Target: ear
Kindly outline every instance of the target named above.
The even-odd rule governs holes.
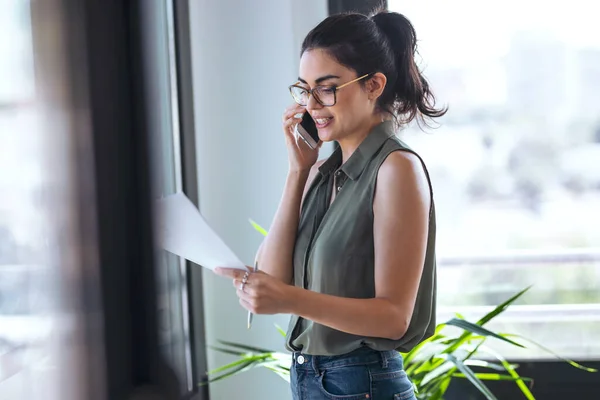
[[[371,76],[365,86],[368,93],[369,99],[374,101],[382,94],[385,88],[387,81],[387,79],[385,75],[377,71],[372,77]]]

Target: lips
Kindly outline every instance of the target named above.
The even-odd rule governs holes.
[[[317,118],[313,118],[316,124],[317,128],[321,129],[329,125],[333,119],[332,117],[315,117]]]

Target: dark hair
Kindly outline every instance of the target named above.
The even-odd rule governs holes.
[[[306,51],[313,49],[324,49],[341,64],[356,71],[359,76],[381,72],[387,77],[387,84],[377,103],[379,109],[392,115],[398,124],[407,124],[417,117],[417,122],[425,122],[425,117],[431,118],[440,117],[446,113],[447,108],[435,109],[435,98],[426,79],[419,70],[414,59],[417,49],[417,42],[415,29],[407,18],[399,13],[383,11],[377,11],[371,16],[358,13],[345,13],[333,15],[327,18],[309,32],[302,44],[301,55]]]

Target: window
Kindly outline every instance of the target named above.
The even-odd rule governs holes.
[[[8,39],[0,43],[0,114],[0,398],[8,400],[39,398],[68,400],[137,397],[155,389],[168,398],[197,399],[206,397],[197,385],[205,372],[201,291],[194,290],[194,302],[188,301],[189,286],[201,287],[201,280],[180,260],[165,253],[153,253],[150,185],[158,196],[189,188],[188,180],[195,181],[195,173],[187,171],[183,161],[195,165],[194,152],[188,148],[180,155],[184,136],[194,133],[179,127],[190,122],[186,106],[180,107],[179,78],[186,68],[185,4],[166,0],[152,5],[117,2],[80,2],[6,0],[0,20]]]
[[[16,399],[21,394],[34,397],[42,394],[23,390],[28,380],[41,375],[39,371],[50,349],[48,334],[52,326],[48,313],[55,300],[51,295],[54,289],[48,262],[41,262],[49,250],[40,240],[48,226],[48,215],[40,205],[40,195],[48,181],[48,176],[44,174],[41,158],[40,135],[34,101],[33,56],[28,2],[12,0],[4,3],[0,19],[5,35],[12,40],[0,40],[0,74],[5,78],[0,80],[0,182],[0,398]],[[24,361],[27,357],[34,360],[29,367]],[[54,391],[46,387],[51,395]]]
[[[400,136],[425,158],[432,177],[438,210],[439,317],[442,321],[457,312],[470,316],[478,316],[523,288],[533,285],[529,292],[493,326],[504,331],[517,332],[546,346],[567,357],[582,359],[597,357],[600,351],[600,173],[600,42],[592,3],[580,0],[560,4],[532,0],[486,3],[471,0],[406,2],[389,0],[389,10],[405,14],[416,27],[420,57],[416,58],[430,82],[440,104],[449,104],[449,111],[438,128],[423,133],[415,125],[406,129]],[[535,348],[523,351],[507,346],[505,355],[515,358],[543,358],[549,355]]]
[[[178,192],[185,192],[192,201],[197,198],[196,168],[192,92],[185,88],[191,84],[191,62],[189,58],[189,18],[187,4],[170,0],[158,1],[153,9],[145,8],[148,26],[145,41],[147,57],[144,61],[148,72],[150,132],[150,145],[152,158],[154,193],[155,197],[162,197]],[[177,375],[182,398],[204,398],[208,396],[208,387],[199,387],[206,373],[206,355],[204,339],[201,267],[191,265],[186,260],[158,248],[156,257],[158,286],[157,300],[159,324],[159,339],[162,353]]]
[[[69,149],[72,144],[68,122],[69,111],[61,101],[47,103],[47,86],[59,87],[68,92],[70,86],[60,70],[53,68],[47,56],[61,58],[65,55],[52,39],[62,39],[61,8],[53,1],[45,2],[49,9],[44,14],[44,26],[34,27],[32,20],[32,4],[26,0],[4,0],[0,15],[3,37],[0,41],[0,156],[0,398],[10,400],[41,398],[52,400],[75,399],[87,389],[85,370],[81,365],[89,362],[90,368],[95,368],[88,356],[103,349],[100,345],[84,352],[76,345],[84,342],[79,298],[76,294],[83,272],[75,267],[79,245],[74,235],[76,221]],[[95,299],[94,290],[90,290],[88,299]],[[69,385],[62,385],[65,379],[69,379]]]
[[[182,190],[181,159],[180,160],[177,90],[177,77],[174,68],[174,25],[172,1],[166,0],[155,3],[156,7],[147,10],[153,15],[148,20],[153,29],[147,31],[151,34],[147,39],[149,57],[145,62],[150,69],[150,94],[152,111],[149,115],[154,129],[150,129],[150,144],[153,150],[154,175],[155,191],[157,196],[165,196]],[[191,365],[191,352],[189,338],[189,313],[186,278],[187,272],[184,260],[160,249],[156,257],[158,285],[157,301],[159,322],[159,339],[162,352],[176,373],[181,386],[181,394],[194,389]]]
[[[169,0],[164,0],[156,3],[155,7],[146,9],[148,20],[148,34],[145,39],[147,47],[145,65],[149,69],[150,129],[150,142],[153,164],[153,178],[155,197],[161,197],[183,191],[194,199],[196,184],[188,184],[196,178],[193,136],[193,121],[186,120],[187,113],[193,110],[192,99],[184,96],[192,94],[180,89],[190,77],[185,75],[187,65],[186,54],[186,39],[187,9],[185,5]],[[202,303],[198,301],[198,297],[201,286],[200,273],[195,273],[185,260],[158,248],[156,257],[158,286],[157,300],[159,324],[159,340],[162,353],[176,374],[180,385],[180,392],[183,397],[195,396],[198,392],[198,385],[202,380],[205,348],[202,336],[196,332],[203,329]]]

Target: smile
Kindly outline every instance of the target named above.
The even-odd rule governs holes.
[[[323,128],[329,125],[333,118],[329,117],[330,118],[315,118],[315,121],[317,128]]]

